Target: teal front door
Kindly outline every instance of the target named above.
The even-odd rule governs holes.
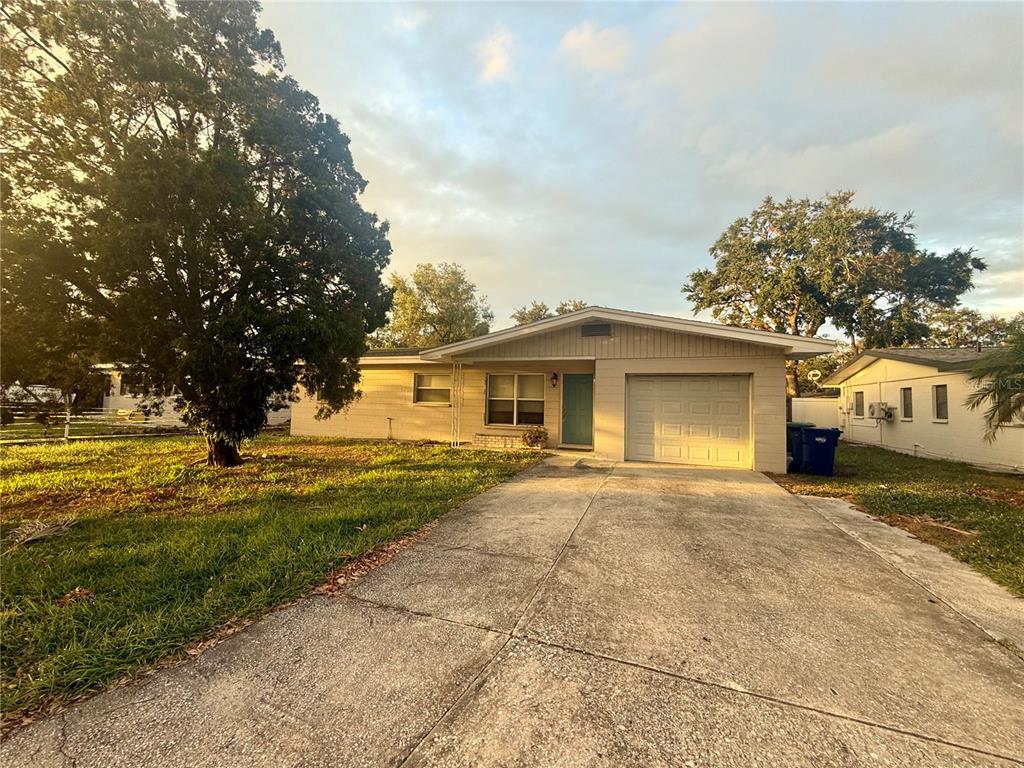
[[[563,383],[562,434],[561,443],[569,445],[591,446],[593,442],[593,374],[563,374]]]

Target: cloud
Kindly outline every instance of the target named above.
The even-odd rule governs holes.
[[[430,19],[431,14],[424,6],[416,6],[402,10],[395,13],[395,22],[397,26],[406,31],[413,31],[419,28]]]
[[[393,270],[406,274],[420,261],[456,261],[466,267],[503,321],[513,307],[537,298],[553,305],[569,292],[593,302],[666,313],[687,311],[678,287],[692,270],[712,265],[707,248],[734,219],[751,211],[765,194],[819,196],[830,190],[853,188],[860,204],[914,213],[922,246],[940,252],[973,245],[990,266],[963,302],[980,310],[1010,314],[1023,308],[1024,158],[1019,135],[1000,129],[1020,123],[1021,51],[1006,33],[949,39],[949,27],[977,28],[971,16],[999,13],[1000,6],[905,4],[816,5],[616,5],[514,4],[503,7],[499,26],[492,5],[428,5],[428,20],[413,12],[419,4],[265,4],[263,13],[283,44],[290,72],[318,96],[350,136],[357,167],[370,182],[362,203],[392,223]],[[1021,10],[1004,6],[1006,30],[1019,29]],[[630,47],[624,58],[614,52],[617,33]],[[509,80],[521,87],[479,87]]]
[[[562,38],[559,45],[560,52],[581,68],[592,71],[619,71],[624,68],[632,52],[632,43],[627,31],[622,27],[598,28],[588,21],[568,30]]]
[[[708,12],[695,23],[687,18],[662,42],[656,53],[657,70],[656,78],[674,87],[693,99],[706,99],[721,95],[730,89],[751,89],[765,79],[776,51],[779,34],[777,21],[765,10],[757,6],[723,4],[719,6],[710,6]]]
[[[738,182],[755,188],[782,184],[794,194],[813,194],[820,190],[844,188],[862,188],[867,185],[876,185],[880,179],[903,180],[920,176],[927,172],[927,164],[918,152],[927,134],[922,126],[912,124],[894,127],[874,135],[842,143],[821,143],[790,150],[770,146],[739,150],[729,154],[716,170]]]
[[[515,41],[513,35],[506,29],[502,27],[477,43],[476,52],[480,68],[479,78],[484,82],[492,82],[509,79],[511,75],[511,52]]]

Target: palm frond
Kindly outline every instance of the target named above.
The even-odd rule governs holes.
[[[965,404],[971,411],[986,406],[984,413],[986,442],[995,441],[1000,429],[1014,422],[1024,420],[1024,332],[1017,331],[1009,337],[1007,346],[994,351],[977,362],[973,367],[969,379],[978,383],[978,388],[967,397]]]

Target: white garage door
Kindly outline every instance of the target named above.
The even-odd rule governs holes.
[[[750,454],[749,377],[732,375],[699,376],[681,375],[629,376],[627,383],[626,459],[710,466],[746,468],[751,467]]]

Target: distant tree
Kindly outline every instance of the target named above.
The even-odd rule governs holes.
[[[985,439],[990,442],[996,439],[1000,430],[1006,426],[1024,420],[1024,330],[1018,328],[1012,331],[1005,346],[991,353],[977,362],[971,372],[970,380],[977,383],[977,389],[968,396],[965,404],[972,410],[985,406]]]
[[[828,321],[845,333],[855,354],[863,346],[894,346],[919,341],[929,334],[924,313],[933,306],[954,306],[961,294],[972,287],[972,273],[986,266],[968,250],[956,249],[945,257],[917,249],[910,216],[853,207],[851,192],[840,192],[817,201],[788,199],[780,203],[769,197],[748,216],[736,220],[710,248],[716,268],[694,271],[682,290],[697,311],[710,310],[716,319],[736,326],[811,336]],[[791,396],[799,395],[799,379],[795,360],[787,366],[787,392]]]
[[[431,347],[451,343],[487,333],[494,316],[487,303],[486,297],[479,294],[461,266],[453,263],[434,264],[418,264],[410,278],[394,275],[389,279],[394,296],[390,321],[370,342],[376,346],[387,347]]]
[[[365,182],[354,168],[347,138],[313,96],[282,75],[283,59],[271,31],[258,28],[256,2],[49,3],[15,0],[0,7],[4,54],[0,72],[4,197],[5,271],[17,278],[4,286],[4,351],[17,350],[25,370],[57,372],[69,362],[82,368],[99,359],[122,363],[145,396],[171,395],[187,423],[206,437],[209,463],[223,466],[239,462],[238,446],[264,426],[268,409],[284,406],[298,383],[318,398],[321,416],[341,408],[354,397],[366,337],[384,321],[391,295],[379,279],[390,254],[386,225],[358,204]],[[17,338],[37,323],[48,342],[35,358],[19,349]]]
[[[522,325],[540,320],[549,318],[554,316],[546,303],[534,301],[528,306],[517,307],[511,314],[511,319],[518,325]]]
[[[821,355],[797,362],[798,383],[799,390],[802,395],[829,391],[821,386],[821,382],[850,361],[854,355],[849,345],[840,342],[834,352],[826,355]]]
[[[559,303],[553,313],[546,303],[534,301],[528,306],[523,306],[515,309],[511,316],[517,326],[543,319],[578,311],[590,305],[580,299],[568,299]]]
[[[561,315],[566,314],[584,309],[591,305],[581,299],[568,299],[559,303],[555,310],[556,314]]]
[[[976,310],[964,307],[948,308],[936,307],[928,315],[929,334],[925,342],[928,346],[947,347],[968,347],[979,343],[985,346],[997,346],[1003,344],[1015,327],[1024,327],[1024,313],[1018,314],[1015,318],[1007,320],[993,315],[986,317]]]

